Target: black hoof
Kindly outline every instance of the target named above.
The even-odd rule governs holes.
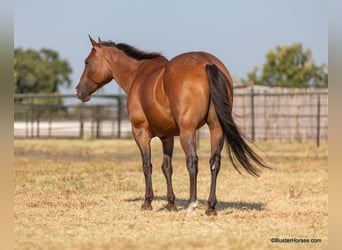
[[[166,206],[167,210],[171,212],[172,211],[177,211],[177,207],[173,204],[172,203],[168,203]]]
[[[152,204],[148,202],[144,202],[141,207],[141,210],[152,210],[153,209],[151,205]]]
[[[217,216],[217,214],[216,210],[212,208],[208,208],[205,213],[207,216]]]

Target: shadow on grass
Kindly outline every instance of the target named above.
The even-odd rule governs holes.
[[[265,203],[257,202],[246,202],[242,201],[232,202],[218,201],[216,208],[217,211],[224,210],[229,210],[250,211],[261,211],[265,210],[266,206],[266,204]],[[188,200],[182,199],[177,199],[176,197],[175,204],[178,209],[178,211],[186,208],[188,204]],[[166,208],[167,198],[164,196],[157,196],[153,199],[156,201],[165,201],[165,205],[163,208],[159,209],[159,211],[167,209]],[[141,197],[138,198],[128,199],[123,200],[129,202],[138,202],[138,201],[142,203],[145,200]],[[198,207],[205,207],[206,209],[207,204],[207,200],[198,200],[199,204]],[[153,207],[153,203],[152,201],[152,205]]]

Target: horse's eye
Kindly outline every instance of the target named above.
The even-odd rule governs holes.
[[[85,62],[86,65],[90,63],[89,62],[87,59]]]

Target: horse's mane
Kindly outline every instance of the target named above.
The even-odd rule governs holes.
[[[152,59],[163,56],[159,53],[153,52],[152,53],[146,52],[139,50],[132,46],[124,43],[119,43],[117,44],[112,41],[104,41],[99,44],[106,46],[113,47],[117,48],[121,50],[128,56],[137,60]]]

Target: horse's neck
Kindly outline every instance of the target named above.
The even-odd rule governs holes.
[[[122,52],[120,51],[115,51],[115,53],[111,53],[111,54],[108,61],[112,70],[112,74],[114,79],[120,86],[125,92],[127,94],[128,94],[139,67],[140,62],[134,59],[129,57]]]

